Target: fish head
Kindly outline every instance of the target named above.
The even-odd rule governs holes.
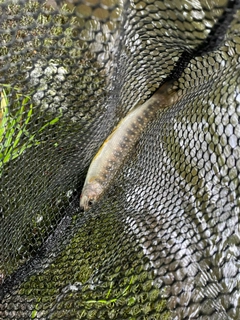
[[[88,183],[83,187],[83,189],[80,198],[80,208],[84,210],[85,211],[89,209],[91,205],[97,201],[103,191],[103,187],[102,186],[99,182],[95,181],[93,181]]]

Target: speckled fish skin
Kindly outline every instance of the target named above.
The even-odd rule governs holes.
[[[80,206],[85,212],[91,204],[97,200],[111,182],[124,160],[129,154],[149,122],[154,119],[158,110],[172,105],[177,102],[178,98],[177,91],[172,90],[172,82],[165,82],[153,95],[153,96],[140,106],[136,107],[127,114],[125,118],[122,119],[105,141],[91,162],[83,188],[80,200]]]

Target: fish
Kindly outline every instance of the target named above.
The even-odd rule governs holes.
[[[152,120],[154,120],[159,109],[168,107],[174,104],[178,101],[178,95],[177,90],[173,85],[173,81],[167,81],[146,101],[142,104],[137,106],[130,110],[127,114],[118,124],[104,142],[92,160],[88,170],[81,194],[80,199],[80,208],[84,211],[88,210],[100,197],[113,180],[127,156],[130,154],[146,127]]]

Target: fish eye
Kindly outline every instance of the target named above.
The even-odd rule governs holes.
[[[88,204],[90,207],[94,202],[94,200],[93,199],[89,199]]]

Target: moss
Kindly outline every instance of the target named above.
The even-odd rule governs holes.
[[[169,313],[166,308],[166,300],[162,298],[161,291],[154,285],[154,276],[144,266],[142,258],[141,249],[136,250],[136,244],[124,241],[124,229],[120,230],[116,217],[112,214],[88,220],[87,224],[83,224],[77,228],[78,230],[68,242],[57,258],[42,273],[30,277],[28,281],[22,284],[20,294],[28,297],[29,301],[35,300],[36,304],[33,310],[34,315],[45,310],[51,310],[50,316],[47,311],[49,319],[63,319],[67,318],[80,319],[140,319],[148,319],[151,314],[153,319],[169,319]],[[75,229],[83,217],[78,217],[71,228]],[[118,253],[115,252],[118,247]],[[106,270],[106,261],[108,261]]]

